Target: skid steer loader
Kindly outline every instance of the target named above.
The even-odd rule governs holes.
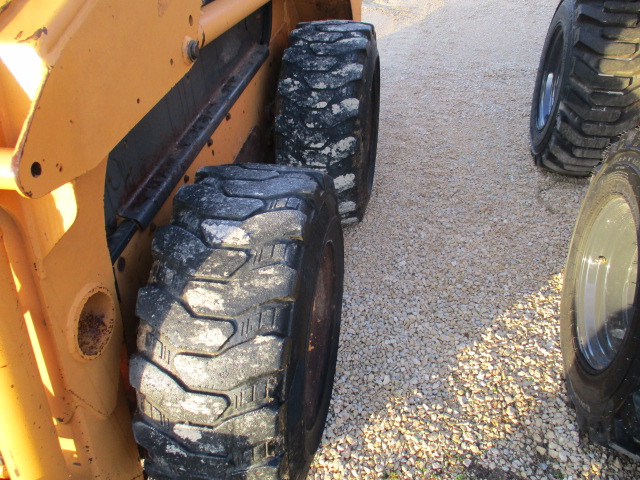
[[[0,479],[257,479],[304,478],[322,435],[332,389],[339,336],[343,269],[342,224],[361,221],[371,193],[375,165],[379,103],[379,63],[374,26],[360,22],[361,0],[144,0],[3,0],[0,7]]]

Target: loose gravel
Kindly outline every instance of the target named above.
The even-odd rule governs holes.
[[[363,223],[345,229],[347,250],[343,328],[334,395],[325,436],[309,476],[318,479],[625,479],[640,478],[640,465],[580,437],[564,388],[559,341],[558,306],[567,247],[586,181],[544,173],[533,166],[528,148],[528,122],[531,93],[544,37],[557,0],[366,0],[363,19],[376,24],[382,61],[382,96],[379,153],[374,194]]]

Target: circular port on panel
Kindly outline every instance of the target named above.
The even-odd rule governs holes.
[[[92,359],[98,357],[106,348],[113,333],[115,320],[115,310],[113,301],[110,295],[105,290],[97,289],[91,292],[84,298],[79,315],[77,317],[77,325],[75,339],[76,346],[82,358],[87,359]]]
[[[39,162],[33,162],[31,166],[31,173],[34,178],[35,178],[39,177],[42,173],[42,168]]]

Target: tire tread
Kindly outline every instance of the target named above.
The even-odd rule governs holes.
[[[640,2],[621,2],[578,0],[575,4],[572,48],[566,88],[559,101],[559,112],[550,139],[538,152],[533,152],[537,164],[550,170],[570,175],[583,176],[591,174],[595,160],[600,160],[607,145],[623,132],[637,125],[639,109],[636,105],[640,99],[640,28],[638,24],[640,16]],[[569,147],[559,149],[559,143]]]
[[[365,71],[365,66],[373,54],[377,58],[374,26],[364,23],[331,20],[319,22],[302,22],[290,33],[290,46],[284,54],[282,73],[278,87],[279,98],[275,125],[276,137],[276,160],[277,164],[301,166],[325,172],[335,180],[343,224],[362,219],[368,198],[364,191],[366,181],[356,177],[365,149],[359,137],[353,134],[361,129],[359,116],[362,112],[361,99],[367,97]],[[349,208],[352,203],[358,208]]]
[[[240,166],[207,167],[198,171],[195,184],[182,188],[175,197],[173,223],[159,229],[152,245],[154,263],[148,285],[140,290],[136,310],[140,322],[137,353],[130,360],[130,381],[138,392],[138,409],[133,425],[136,441],[149,452],[144,467],[151,477],[177,479],[230,478],[237,479],[280,478],[285,447],[282,439],[283,417],[286,408],[284,372],[288,361],[294,304],[307,228],[326,195],[335,195],[331,181],[324,173],[289,167],[244,164]]]

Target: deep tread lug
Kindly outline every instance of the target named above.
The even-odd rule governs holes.
[[[637,105],[640,101],[640,29],[637,24],[640,17],[640,2],[576,1],[575,9],[568,14],[570,18],[563,17],[562,9],[568,9],[573,3],[565,0],[559,7],[556,17],[561,18],[570,25],[565,35],[569,42],[568,55],[564,54],[566,66],[565,85],[560,97],[556,100],[560,114],[551,118],[543,136],[536,129],[534,117],[537,107],[535,97],[532,106],[531,128],[532,148],[539,165],[550,170],[570,175],[584,175],[591,171],[609,143],[622,133],[637,124]],[[557,147],[561,144],[566,146],[561,149]]]
[[[307,331],[314,291],[309,289],[318,275],[318,256],[331,241],[335,258],[335,286],[331,300],[335,335],[328,374],[334,374],[342,282],[343,243],[333,182],[324,172],[283,166],[245,164],[201,169],[196,175],[196,184],[183,187],[176,196],[172,224],[159,229],[153,243],[154,262],[148,285],[140,290],[136,310],[140,320],[137,342],[138,352],[130,360],[130,383],[138,391],[138,407],[133,426],[134,436],[148,454],[143,464],[150,477],[173,479],[277,479],[304,471],[312,460],[308,453],[288,455],[301,442],[292,440],[307,432],[306,427],[290,426],[287,414],[292,401],[300,403],[303,395],[299,386],[291,399],[293,371],[302,363],[298,351],[307,352]],[[312,427],[321,434],[324,418]],[[328,397],[323,397],[324,413],[328,410]]]
[[[276,122],[276,163],[322,170],[337,181],[336,187],[341,205],[357,204],[355,208],[341,208],[341,217],[344,224],[361,220],[370,195],[375,158],[375,144],[377,140],[377,107],[378,97],[371,92],[377,92],[378,56],[373,25],[356,22],[328,21],[300,23],[291,36],[290,48],[285,52],[282,73],[279,83]],[[354,175],[354,186],[345,187],[344,181]],[[376,126],[370,132],[365,125],[372,121]],[[351,188],[355,191],[344,195]]]

